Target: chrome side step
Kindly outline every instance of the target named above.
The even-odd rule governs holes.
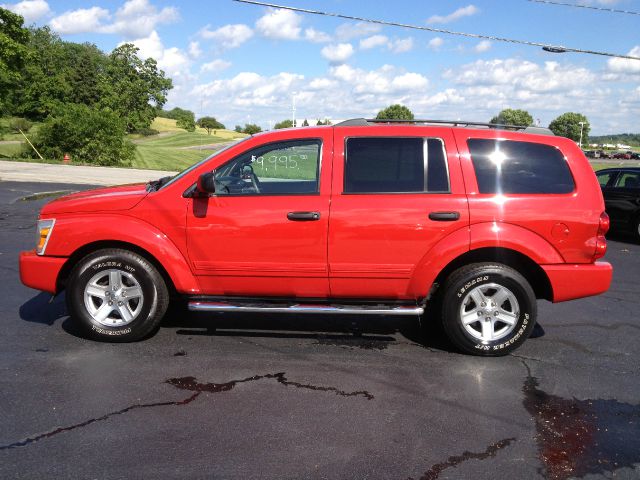
[[[391,305],[387,306],[381,305],[347,305],[329,304],[325,305],[319,304],[282,304],[234,303],[222,301],[192,301],[188,303],[188,309],[192,311],[237,312],[280,313],[304,313],[327,314],[356,314],[403,315],[420,315],[424,313],[424,308],[416,306]]]

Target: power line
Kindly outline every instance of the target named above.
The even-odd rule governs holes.
[[[549,0],[529,0],[527,1],[538,3],[548,4],[552,5],[556,5],[572,7],[589,9],[607,12],[612,13],[618,13],[634,15],[640,15],[640,12],[625,10],[594,6],[590,5],[569,3]]]
[[[232,0],[236,2],[269,7],[293,11],[302,13],[326,16],[377,24],[432,32],[474,38],[539,47],[547,51],[554,53],[563,53],[567,52],[588,54],[612,57],[635,60],[640,60],[640,57],[604,52],[581,49],[535,42],[478,34],[461,32],[430,27],[414,25],[360,17],[336,13],[326,12],[275,4],[254,0]]]

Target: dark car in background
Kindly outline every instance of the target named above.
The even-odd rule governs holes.
[[[640,167],[630,168],[610,168],[597,171],[596,175],[602,189],[606,211],[609,215],[611,223],[611,230],[623,231],[633,233],[636,239],[640,242]]]

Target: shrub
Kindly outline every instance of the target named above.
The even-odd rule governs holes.
[[[36,147],[45,158],[62,159],[65,154],[69,154],[74,161],[106,166],[125,166],[130,164],[135,152],[135,147],[125,136],[126,123],[124,119],[109,109],[94,109],[81,104],[67,104],[47,119],[39,130],[34,143]]]
[[[158,135],[159,131],[155,129],[151,128],[140,128],[133,132],[134,134],[138,134],[144,136],[149,136]]]
[[[32,123],[28,120],[24,118],[15,118],[10,121],[9,126],[10,130],[16,133],[20,133],[20,131],[26,133],[32,128]]]

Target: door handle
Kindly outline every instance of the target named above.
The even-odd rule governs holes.
[[[459,220],[460,216],[460,212],[429,212],[429,219],[435,221],[454,221]]]
[[[320,212],[289,212],[287,215],[287,219],[293,221],[316,221],[320,219]]]

